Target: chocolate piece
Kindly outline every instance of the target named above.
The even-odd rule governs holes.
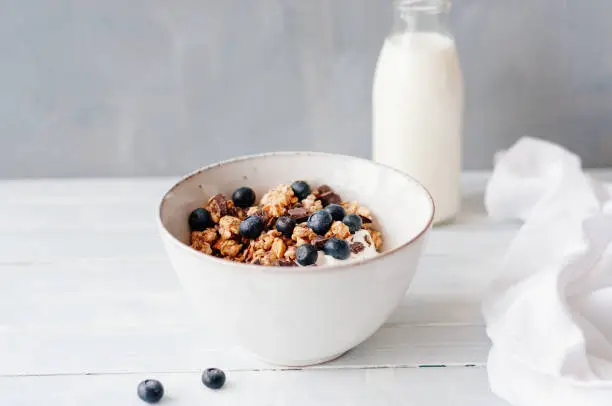
[[[342,201],[341,197],[336,193],[333,190],[330,186],[326,185],[320,185],[314,192],[315,197],[320,200],[324,206],[331,204],[340,204]]]
[[[365,247],[363,243],[359,242],[354,242],[350,244],[350,249],[352,253],[357,254],[365,249]]]
[[[310,214],[309,210],[303,207],[297,207],[295,208],[289,209],[288,212],[289,216],[294,219],[299,223],[303,222],[307,220]]]
[[[322,250],[324,245],[329,239],[322,236],[316,236],[311,242],[312,245],[318,250]]]
[[[218,217],[222,217],[228,214],[228,211],[226,199],[222,194],[217,194],[212,197],[209,201],[212,210],[213,210],[220,216]]]
[[[289,267],[293,267],[298,265],[293,261],[286,259],[277,259],[273,264],[274,266]]]
[[[370,223],[372,223],[372,220],[371,219],[361,215],[358,216],[363,220],[361,221],[365,224]]]
[[[238,242],[236,243],[245,244],[245,243],[247,244],[251,241],[242,236],[238,234],[234,234],[232,233],[231,237],[228,239],[231,240]]]
[[[332,191],[330,191],[319,195],[318,197],[325,206],[331,204],[338,204],[342,203],[342,199],[339,195]]]
[[[365,242],[369,244],[370,245],[372,245],[372,242],[369,234],[366,234],[364,237]]]
[[[318,187],[315,193],[314,193],[317,198],[322,194],[330,192],[333,192],[333,190],[330,186],[326,185],[322,185]]]

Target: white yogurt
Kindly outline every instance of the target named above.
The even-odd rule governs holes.
[[[345,240],[350,244],[354,242],[359,242],[363,244],[365,249],[358,253],[351,252],[350,257],[344,260],[340,260],[326,254],[322,251],[318,251],[318,256],[316,264],[318,266],[330,265],[342,263],[349,261],[357,261],[362,260],[376,256],[378,253],[375,248],[369,231],[363,229],[358,231],[353,235]],[[366,242],[366,236],[368,237]]]

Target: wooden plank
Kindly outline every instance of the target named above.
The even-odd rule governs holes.
[[[88,202],[99,202],[114,203],[127,200],[136,201],[158,201],[165,192],[177,181],[179,177],[165,177],[161,178],[105,178],[95,179],[91,178],[81,179],[35,179],[13,180],[0,180],[0,201],[4,204],[65,204],[69,205],[82,204]]]
[[[456,405],[485,406],[502,406],[507,404],[489,392],[486,379],[486,371],[482,368],[428,368],[316,370],[312,369],[288,371],[227,372],[228,379],[225,387],[218,391],[209,390],[202,385],[198,370],[211,364],[199,366],[194,372],[177,374],[153,373],[111,375],[20,377],[0,378],[0,404],[15,406],[48,405],[128,405],[141,406],[145,404],[136,397],[136,386],[140,381],[150,378],[157,378],[164,384],[165,398],[160,404],[184,406],[213,404],[218,405],[306,406],[319,405],[351,406],[380,405],[398,405],[402,404],[425,406]]]
[[[217,332],[207,330],[198,324],[197,315],[184,295],[166,260],[108,260],[49,264],[0,266],[0,277],[9,283],[0,285],[0,347],[7,349],[0,364],[0,373],[9,374],[71,373],[156,370],[187,371],[203,360],[210,360],[228,367],[245,369],[267,367],[252,357],[226,342]],[[374,337],[330,366],[337,367],[364,365],[394,365],[483,364],[488,348],[477,301],[487,281],[469,261],[457,260],[451,263],[440,257],[426,257],[409,292],[388,322]],[[164,348],[164,356],[148,357],[148,352]]]
[[[78,230],[84,234],[96,230],[141,229],[155,233],[157,209],[157,203],[149,200],[122,200],[114,203],[92,201],[88,203],[68,204],[49,204],[36,201],[20,204],[12,204],[0,203],[0,232],[25,232],[33,234],[40,231],[48,231],[60,233]]]
[[[0,375],[78,374],[156,371],[189,371],[210,363],[224,368],[246,370],[276,368],[266,364],[210,331],[180,328],[175,326],[161,325],[159,331],[136,329],[130,330],[124,326],[115,330],[101,326],[95,331],[47,331],[36,329],[18,329],[0,332],[0,344],[3,349]],[[447,365],[451,366],[484,365],[489,345],[481,326],[420,326],[390,325],[382,328],[369,340],[335,361],[318,367],[337,369],[350,367]]]
[[[126,229],[91,230],[80,229],[76,230],[41,230],[34,232],[26,230],[8,231],[0,232],[0,262],[5,263],[30,263],[75,260],[79,261],[96,259],[135,258],[156,258],[161,259],[165,257],[161,240],[154,230]]]

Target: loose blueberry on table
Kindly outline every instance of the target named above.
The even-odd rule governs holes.
[[[325,235],[330,229],[333,222],[332,215],[328,212],[324,210],[321,210],[314,213],[308,218],[307,222],[307,226],[316,233],[320,235]]]
[[[254,239],[258,237],[263,231],[265,226],[262,218],[258,216],[249,216],[239,224],[239,231],[241,235],[247,238]]]
[[[224,385],[226,380],[226,376],[224,372],[217,368],[210,368],[203,371],[201,379],[203,384],[207,387],[211,389],[220,389]]]
[[[189,226],[192,231],[202,231],[210,227],[214,226],[214,222],[212,218],[211,213],[207,210],[203,208],[197,208],[190,213],[188,220]]]
[[[235,206],[243,208],[247,208],[253,205],[256,199],[255,193],[252,188],[246,187],[241,187],[236,189],[232,195],[232,201],[234,202]]]
[[[299,200],[303,200],[304,199],[310,194],[311,194],[311,188],[308,183],[307,183],[303,181],[296,181],[292,183],[291,187],[295,195],[296,196],[297,196]]]
[[[306,243],[299,246],[296,251],[296,260],[299,265],[306,266],[312,265],[316,263],[318,258],[318,251],[312,244]]]
[[[137,393],[140,399],[148,403],[156,403],[160,401],[164,394],[164,389],[162,384],[157,380],[152,379],[148,379],[139,383],[137,389]]]
[[[343,223],[348,226],[350,232],[353,234],[361,229],[362,225],[362,220],[360,216],[356,214],[348,214],[342,219]]]
[[[324,244],[323,249],[326,255],[328,255],[336,259],[342,260],[347,259],[350,255],[350,247],[348,243],[344,240],[335,237],[331,238]]]

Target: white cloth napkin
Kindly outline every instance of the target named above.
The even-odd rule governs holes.
[[[520,219],[524,222],[502,261],[499,273],[489,289],[483,302],[483,311],[492,345],[488,360],[488,374],[492,391],[513,405],[522,406],[612,406],[612,188],[594,180],[582,171],[580,158],[559,146],[542,140],[524,137],[510,148],[496,155],[495,168],[486,190],[485,205],[491,217]]]

